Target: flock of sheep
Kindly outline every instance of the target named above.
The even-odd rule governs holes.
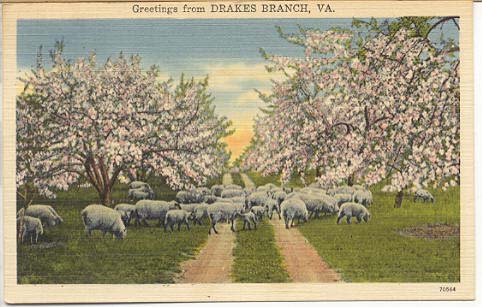
[[[256,229],[258,222],[265,217],[272,218],[275,211],[279,219],[283,218],[287,230],[296,222],[307,222],[309,218],[338,214],[337,224],[346,216],[348,225],[354,217],[359,222],[370,220],[370,214],[367,208],[374,202],[371,191],[359,185],[338,187],[326,190],[319,187],[316,183],[307,187],[291,189],[279,187],[271,183],[250,189],[233,184],[227,185],[214,185],[210,188],[202,187],[186,191],[179,191],[174,201],[153,200],[154,194],[152,188],[145,182],[135,181],[130,184],[128,195],[129,199],[140,199],[134,204],[121,203],[112,208],[96,204],[89,205],[80,212],[87,236],[91,236],[92,230],[100,230],[104,234],[109,233],[122,240],[127,234],[127,228],[134,218],[136,226],[141,224],[148,226],[148,220],[155,220],[167,231],[168,227],[172,233],[176,224],[179,232],[184,224],[189,231],[190,223],[202,225],[203,220],[210,220],[209,234],[213,231],[217,233],[216,225],[221,222],[229,222],[234,233],[237,218],[243,220],[243,228]],[[31,243],[38,240],[38,236],[43,234],[43,226],[56,226],[64,221],[50,205],[32,205],[17,213],[17,228],[22,242],[30,236]],[[433,197],[428,191],[419,189],[416,193],[413,200],[434,201]]]

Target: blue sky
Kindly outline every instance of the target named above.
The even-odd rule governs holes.
[[[96,51],[98,63],[102,64],[108,57],[115,57],[121,50],[126,54],[140,54],[145,68],[157,64],[166,78],[170,76],[177,79],[183,71],[188,76],[201,77],[210,75],[210,86],[218,112],[233,120],[237,132],[228,143],[236,156],[250,139],[252,120],[262,104],[254,93],[254,88],[264,91],[269,91],[271,75],[264,70],[264,60],[259,53],[260,46],[271,53],[293,56],[301,55],[301,49],[280,38],[274,26],[280,26],[287,32],[296,32],[298,26],[317,28],[323,30],[336,26],[341,27],[349,27],[353,19],[212,19],[208,20],[143,19],[90,19],[88,20],[19,20],[17,31],[17,66],[22,72],[34,66],[38,47],[42,45],[45,54],[54,46],[55,41],[63,39],[65,44],[65,54],[69,59],[88,55],[92,51]],[[448,36],[457,37],[455,27],[448,25],[444,31]]]

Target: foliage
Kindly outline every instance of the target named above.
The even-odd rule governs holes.
[[[207,91],[208,84],[207,79],[199,81],[181,79],[179,84],[173,88],[172,81],[158,81],[159,71],[155,66],[143,73],[139,56],[127,58],[121,53],[118,58],[109,60],[100,68],[95,61],[95,54],[74,60],[67,60],[63,54],[63,46],[60,42],[50,54],[52,68],[45,69],[40,48],[36,69],[21,79],[25,85],[24,92],[17,97],[17,188],[32,183],[43,196],[55,197],[54,190],[66,190],[71,184],[78,183],[90,184],[96,189],[102,203],[109,204],[111,191],[118,179],[126,181],[128,176],[134,179],[140,169],[143,174],[152,174],[163,177],[172,188],[181,188],[205,184],[208,178],[218,176],[229,158],[223,138],[231,133],[231,122],[224,117],[218,117],[212,104],[213,99]]]

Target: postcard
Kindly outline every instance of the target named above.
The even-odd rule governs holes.
[[[3,4],[3,186],[5,297],[8,303],[156,302],[366,300],[469,300],[474,298],[474,207],[472,1],[205,1],[187,2],[14,2]]]

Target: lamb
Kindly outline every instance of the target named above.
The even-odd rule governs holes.
[[[305,204],[299,197],[290,198],[285,200],[281,205],[281,211],[285,222],[285,226],[288,230],[290,227],[290,221],[291,223],[291,227],[293,226],[295,217],[298,221],[298,224],[301,219],[305,222],[309,221],[308,220],[308,212]]]
[[[31,205],[27,207],[25,211],[25,215],[33,217],[39,218],[44,226],[54,226],[58,225],[63,222],[63,220],[54,209],[52,206],[48,205]]]
[[[269,198],[266,192],[262,191],[258,191],[249,195],[246,199],[246,205],[247,209],[249,209],[254,206],[265,206],[266,203],[268,198]]]
[[[352,202],[354,197],[350,194],[336,194],[332,197],[334,197],[339,208],[342,204],[348,202]]]
[[[125,225],[125,226],[129,226],[130,224],[131,219],[136,215],[136,206],[131,204],[127,204],[121,203],[123,204],[118,204],[114,207],[114,211],[115,210],[121,214],[121,217]]]
[[[30,243],[32,244],[35,237],[35,243],[39,242],[38,241],[38,237],[43,234],[43,228],[42,223],[40,219],[35,217],[25,215],[22,217],[17,217],[17,227],[19,234],[20,239],[22,244],[26,238],[30,235]],[[22,221],[23,218],[23,223]]]
[[[367,224],[371,217],[369,212],[366,207],[360,204],[352,202],[348,202],[350,203],[344,203],[340,208],[338,215],[337,224],[339,224],[342,218],[345,216],[347,217],[347,223],[351,225],[351,218],[355,216],[360,224],[363,219]]]
[[[265,214],[266,210],[267,209],[263,206],[256,206],[251,208],[251,212],[253,212],[259,220],[262,220]]]
[[[195,208],[194,212],[195,213],[191,216],[194,221],[194,224],[197,224],[202,225],[202,221],[204,218],[208,218],[208,205],[206,204],[201,204]]]
[[[239,214],[243,212],[243,205],[238,203],[226,202],[216,202],[208,207],[208,216],[210,220],[211,224],[209,231],[209,234],[211,234],[211,230],[212,228],[217,235],[218,232],[214,226],[219,222],[225,220],[229,221],[231,224],[231,230],[235,233],[235,228],[234,223],[236,218]]]
[[[240,215],[243,221],[243,228],[241,229],[245,230],[246,225],[248,225],[248,230],[251,230],[251,225],[253,225],[255,230],[257,229],[257,224],[258,220],[256,214],[253,212],[252,211],[245,213],[241,213]]]
[[[219,197],[221,197],[221,194],[224,189],[224,186],[222,185],[213,185],[211,188],[211,193],[216,196]]]
[[[273,211],[276,211],[278,215],[279,219],[281,219],[280,210],[280,205],[282,201],[280,202],[277,201],[277,200],[270,198],[266,200],[265,207],[267,210],[268,215],[269,219],[272,219],[273,213]]]
[[[178,231],[180,231],[182,223],[186,224],[187,229],[190,230],[189,223],[188,221],[192,214],[192,211],[191,213],[185,210],[179,209],[175,209],[177,210],[171,210],[166,213],[164,223],[164,231],[167,231],[167,226],[169,226],[171,230],[172,233],[173,231],[174,224],[178,224]]]
[[[147,185],[148,187],[148,184],[144,182],[140,181],[134,181],[129,184],[130,189],[138,189],[143,187]]]
[[[119,239],[124,239],[127,234],[126,228],[122,220],[120,213],[115,210],[102,205],[92,204],[83,209],[81,213],[82,220],[85,227],[85,231],[90,238],[92,230],[101,230],[104,235],[108,232]]]
[[[241,189],[226,189],[221,193],[221,197],[224,198],[230,198],[243,196],[243,197],[245,196],[245,192]]]
[[[434,203],[435,199],[432,194],[428,191],[423,189],[418,189],[415,193],[413,200],[415,202],[420,199],[424,202],[430,202]]]
[[[136,225],[140,224],[141,221],[146,226],[148,226],[147,219],[156,219],[159,221],[159,225],[164,223],[165,218],[165,214],[166,214],[168,210],[176,209],[180,209],[180,206],[175,202],[171,202],[148,200],[142,200],[136,203]]]
[[[353,195],[353,202],[355,202],[361,204],[366,207],[371,205],[373,203],[373,199],[371,191],[367,190],[357,190]]]

